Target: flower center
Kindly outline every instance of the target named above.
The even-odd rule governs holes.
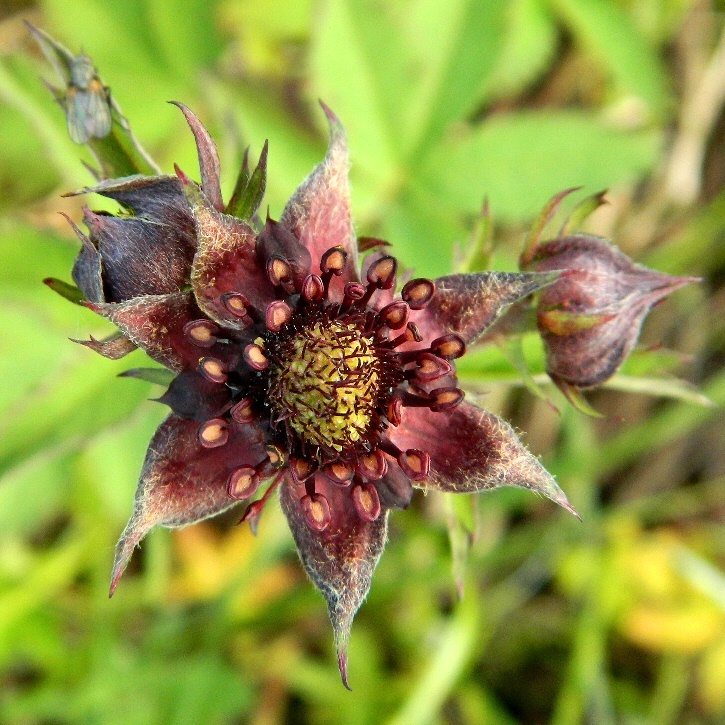
[[[380,361],[374,346],[372,334],[365,334],[356,323],[344,319],[322,320],[303,328],[278,348],[277,363],[270,371],[269,400],[280,416],[302,441],[325,450],[340,451],[363,440],[370,427],[377,404],[380,385]]]

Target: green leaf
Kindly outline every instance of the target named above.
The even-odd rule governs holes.
[[[422,173],[421,183],[426,183],[432,196],[453,209],[469,211],[478,207],[481,197],[486,194],[498,218],[514,221],[536,213],[544,200],[563,189],[577,185],[601,188],[634,181],[651,169],[657,158],[660,138],[657,133],[620,131],[605,124],[594,114],[583,112],[525,111],[495,116],[471,130],[465,137],[451,141],[431,154]]]
[[[194,80],[201,69],[211,66],[221,52],[223,47],[216,27],[215,16],[212,7],[215,3],[208,0],[146,0],[146,7],[154,40],[168,67],[177,73],[188,75]]]
[[[522,92],[541,76],[554,59],[558,40],[557,27],[547,6],[546,0],[512,0],[507,3],[501,3],[507,10],[506,30],[500,55],[486,83],[485,90],[486,101],[510,97]]]
[[[611,74],[616,84],[624,91],[641,99],[655,117],[660,118],[669,110],[671,95],[666,72],[655,50],[620,6],[612,0],[548,0],[577,39],[599,60]]]

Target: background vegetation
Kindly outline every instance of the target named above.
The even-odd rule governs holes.
[[[402,0],[214,0],[17,0],[0,6],[0,550],[0,721],[16,724],[362,723],[713,723],[725,720],[725,447],[723,443],[725,271],[725,50],[723,14],[705,0]],[[109,331],[95,315],[67,303],[39,283],[46,275],[67,279],[78,244],[58,210],[79,221],[82,200],[58,196],[89,183],[85,150],[69,142],[62,116],[38,78],[52,79],[20,18],[44,27],[74,51],[90,53],[138,136],[168,172],[175,161],[196,176],[195,150],[181,114],[165,100],[183,100],[201,116],[219,142],[228,195],[245,144],[255,159],[265,138],[270,141],[268,202],[273,216],[325,151],[325,129],[314,99],[323,98],[348,128],[353,159],[354,209],[359,233],[390,238],[403,262],[425,276],[449,272],[487,194],[496,224],[496,267],[513,270],[525,227],[550,195],[568,186],[583,186],[587,195],[609,187],[609,204],[592,217],[588,230],[614,238],[627,253],[665,272],[702,275],[705,283],[679,292],[652,313],[638,353],[610,388],[590,397],[606,419],[587,418],[556,400],[560,413],[522,388],[510,352],[491,347],[465,358],[462,375],[483,404],[512,420],[568,493],[584,523],[526,493],[506,489],[457,505],[432,494],[392,517],[390,542],[353,632],[350,649],[351,694],[340,686],[323,600],[306,581],[278,506],[267,508],[256,539],[231,516],[173,533],[161,529],[148,537],[112,601],[106,599],[113,545],[127,518],[146,443],[164,413],[152,384],[113,377],[145,362],[141,352],[114,364],[66,340]],[[541,350],[534,336],[522,342],[528,365],[535,375],[543,370]],[[717,405],[709,407],[679,376],[697,386]]]

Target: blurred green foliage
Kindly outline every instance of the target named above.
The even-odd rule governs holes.
[[[715,723],[725,718],[725,461],[720,408],[725,400],[722,279],[725,266],[725,208],[722,106],[700,112],[693,99],[713,68],[724,20],[705,4],[687,0],[405,0],[243,0],[40,0],[2,17],[0,74],[0,432],[0,721],[11,723],[396,723]],[[268,203],[273,216],[325,151],[324,120],[314,100],[324,98],[347,126],[353,160],[353,204],[359,233],[390,239],[403,263],[428,276],[452,271],[486,195],[495,221],[495,266],[513,270],[527,224],[552,193],[582,185],[588,195],[608,186],[611,204],[594,215],[588,227],[665,272],[702,275],[707,283],[679,293],[653,313],[641,346],[664,345],[655,353],[638,355],[592,402],[607,417],[597,421],[524,392],[516,366],[525,362],[547,398],[540,344],[527,337],[518,353],[492,346],[468,355],[459,369],[470,393],[523,429],[584,518],[583,525],[524,493],[506,490],[454,505],[432,494],[392,518],[391,539],[353,632],[350,650],[351,694],[340,686],[323,601],[303,576],[280,510],[268,508],[256,539],[231,516],[177,532],[157,531],[148,537],[112,602],[106,596],[113,546],[127,518],[146,444],[164,413],[149,382],[114,379],[118,372],[147,364],[141,352],[114,363],[66,340],[110,332],[95,315],[56,296],[39,283],[46,276],[67,279],[78,244],[57,210],[79,221],[82,201],[58,196],[90,183],[86,152],[66,138],[64,118],[37,77],[51,78],[20,20],[25,17],[92,59],[141,140],[167,172],[175,162],[194,176],[197,155],[182,116],[167,100],[181,100],[201,116],[220,145],[227,199],[246,143],[256,159],[266,138],[270,141]],[[676,190],[693,168],[698,188],[688,199]],[[711,119],[693,139],[686,119]],[[674,380],[684,375],[717,405],[707,406],[695,388]],[[687,135],[690,156],[673,152]]]

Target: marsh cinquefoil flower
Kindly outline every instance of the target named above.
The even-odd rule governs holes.
[[[192,112],[180,105],[194,133],[201,166],[201,186],[179,171],[176,176],[135,176],[103,182],[89,190],[118,201],[130,214],[119,217],[84,211],[89,234],[74,267],[74,279],[87,298],[86,305],[118,326],[123,337],[85,343],[104,354],[116,358],[136,346],[177,375],[161,399],[172,411],[153,437],[141,474],[133,514],[118,544],[111,584],[112,593],[136,545],[153,526],[180,527],[216,515],[240,501],[251,501],[243,518],[255,523],[268,496],[276,488],[305,569],[326,599],[338,649],[341,674],[346,684],[346,645],[352,620],[369,589],[372,575],[386,541],[388,510],[407,507],[415,487],[464,494],[510,485],[538,491],[573,512],[560,488],[504,421],[466,401],[456,382],[455,362],[512,303],[559,279],[560,272],[455,274],[434,280],[412,278],[396,293],[397,261],[379,244],[358,267],[358,243],[350,220],[347,143],[342,125],[329,109],[330,141],[326,156],[288,201],[279,220],[254,225],[259,197],[241,219],[231,212],[245,205],[222,203],[217,153],[213,142]],[[269,482],[263,497],[255,499],[259,487]],[[256,173],[264,171],[264,152]]]

